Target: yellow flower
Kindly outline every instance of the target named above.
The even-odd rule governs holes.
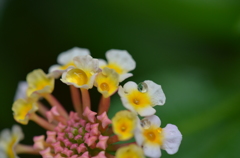
[[[84,48],[75,47],[59,54],[57,60],[57,62],[61,65],[52,65],[49,69],[49,75],[53,76],[55,78],[59,78],[65,70],[69,68],[70,67],[75,67],[75,65],[73,61],[73,58],[77,56],[82,56],[89,55],[90,53],[88,49]]]
[[[107,67],[105,67],[96,77],[95,81],[95,85],[98,89],[99,92],[106,98],[110,96],[116,92],[118,88],[119,82],[119,76],[114,69],[111,69]]]
[[[145,158],[142,148],[134,144],[132,144],[121,148],[117,150],[116,154],[116,158]]]
[[[68,85],[73,85],[78,88],[82,88],[87,89],[94,87],[93,86],[94,81],[97,74],[100,70],[98,66],[98,61],[97,59],[93,59],[91,56],[88,55],[84,56],[78,56],[74,57],[73,61],[76,66],[76,68],[70,68],[65,72],[62,75],[62,79],[60,80]]]
[[[125,50],[120,50],[112,49],[106,52],[106,57],[108,61],[108,63],[104,60],[103,59],[99,59],[99,64],[100,68],[108,67],[109,68],[113,69],[119,74],[120,78],[120,82],[121,82],[127,78],[132,76],[133,74],[127,72],[134,70],[136,66],[136,64],[131,55]]]
[[[153,107],[153,106],[158,105],[162,105],[164,104],[166,99],[161,87],[161,86],[151,81],[147,80],[138,85],[134,82],[131,81],[126,83],[122,88],[120,85],[118,92],[121,98],[123,105],[128,109],[132,111],[137,113],[142,116],[148,116],[153,115],[156,111]]]
[[[41,69],[37,69],[31,72],[27,75],[27,84],[28,82],[27,96],[30,97],[32,95],[42,95],[52,93],[52,92],[54,88],[54,78],[52,77],[47,76]]]
[[[20,140],[22,140],[24,136],[20,127],[21,126],[15,125],[12,127],[12,131],[8,130],[9,129],[4,129],[0,134],[0,154],[4,155],[9,158],[17,158],[17,156],[15,150],[16,147]],[[2,150],[5,153],[1,153]]]
[[[114,133],[118,136],[119,140],[127,140],[133,137],[134,131],[136,127],[138,121],[137,118],[136,114],[132,113],[131,111],[123,110],[124,111],[119,111],[112,119],[112,124]]]
[[[14,113],[13,112],[14,118],[15,120],[20,123],[25,125],[28,124],[29,118],[29,114],[36,112],[38,109],[37,103],[37,99],[36,98],[32,99],[34,98],[21,99],[21,98],[17,100],[13,103],[12,109]]]

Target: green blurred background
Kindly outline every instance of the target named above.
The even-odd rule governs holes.
[[[176,124],[182,133],[183,140],[178,153],[171,157],[164,150],[162,157],[195,158],[212,158],[239,157],[240,135],[240,119],[239,115],[240,109],[240,6],[240,0],[198,0],[160,1],[156,0],[148,1],[105,1],[101,0],[95,1],[37,1],[27,0],[23,1],[13,0],[0,0],[0,7],[0,98],[1,102],[0,109],[0,129],[9,128],[14,124],[11,108],[18,81],[25,80],[26,74],[36,68],[42,68],[46,73],[50,65],[55,64],[59,53],[76,46],[90,49],[92,56],[98,58],[105,58],[105,52],[110,49],[125,49],[129,51],[137,63],[137,68],[133,71],[134,76],[128,79],[138,82],[148,79],[162,85],[167,98],[166,105],[157,107],[157,114],[162,119],[162,128],[168,123]],[[72,109],[68,87],[57,81],[54,93],[68,110]],[[32,122],[27,126],[22,126],[26,137],[22,142],[26,144],[32,144],[32,136],[44,134],[44,130]],[[112,100],[109,116],[113,116],[117,110],[123,109],[119,98],[116,94]],[[92,92],[93,104],[97,105],[99,96],[93,88]],[[22,155],[23,158],[35,157]]]

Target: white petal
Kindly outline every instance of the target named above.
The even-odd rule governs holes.
[[[153,116],[148,116],[144,118],[147,119],[151,122],[151,125],[153,125],[157,127],[160,127],[161,123],[161,121],[159,117],[155,115],[151,115]]]
[[[136,142],[139,146],[142,146],[144,142],[144,139],[142,133],[142,127],[141,126],[137,126],[135,130],[134,135]]]
[[[99,70],[99,66],[98,59],[94,59],[90,56],[88,55],[84,56],[77,56],[73,58],[75,59],[73,59],[76,66],[78,68],[84,71],[89,71],[94,73],[99,72],[100,68]]]
[[[18,84],[17,90],[14,98],[14,101],[21,98],[25,99],[26,97],[26,91],[28,87],[28,85],[26,81],[20,81]]]
[[[147,81],[143,81],[147,84],[148,88],[148,92],[151,97],[151,102],[152,100],[153,105],[164,105],[166,100],[165,94],[164,93],[160,85],[157,84],[152,81],[148,80],[145,80]]]
[[[2,150],[1,149],[0,147],[0,158],[7,158],[7,157],[6,153]]]
[[[156,111],[153,107],[149,106],[148,106],[144,108],[142,108],[139,110],[137,110],[138,114],[141,116],[150,116],[155,114],[156,112]]]
[[[99,67],[103,67],[107,65],[107,62],[106,61],[102,59],[98,59],[99,63]]]
[[[13,125],[12,130],[12,134],[18,137],[18,141],[22,140],[24,137],[24,135],[20,126],[18,125]]]
[[[61,66],[56,64],[51,66],[50,67],[48,71],[50,73],[56,70],[59,70]]]
[[[134,75],[131,73],[124,73],[126,74],[121,74],[120,77],[120,82],[121,82],[126,79]]]
[[[121,87],[123,86],[119,86],[118,93],[121,98],[121,100],[123,104],[124,107],[131,111],[136,113],[136,112],[132,106],[132,105],[129,104],[128,100],[125,95],[126,95],[123,88]]]
[[[161,155],[161,153],[160,146],[156,145],[152,145],[145,143],[143,147],[144,154],[149,157],[159,158]]]
[[[182,135],[178,129],[177,126],[171,124],[167,124],[167,125],[164,129],[163,127],[164,141],[162,147],[162,148],[166,150],[168,154],[173,154],[177,152],[179,148],[182,138]]]
[[[90,53],[90,51],[89,50],[85,48],[73,47],[73,48],[61,53],[58,57],[57,60],[58,63],[64,65],[72,61],[74,57],[78,56],[82,56],[89,55]]]
[[[136,90],[137,88],[137,84],[134,82],[130,81],[126,83],[123,87],[124,91],[126,94],[132,91],[132,90]]]
[[[3,129],[0,134],[0,147],[5,148],[5,147],[7,144],[10,139],[11,141],[11,133],[9,129]]]
[[[135,69],[136,65],[136,64],[131,55],[125,50],[123,50],[111,49],[106,52],[106,57],[108,61],[108,63],[114,63],[120,66],[121,66],[122,69],[126,72],[128,72]]]

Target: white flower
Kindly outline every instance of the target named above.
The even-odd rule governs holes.
[[[123,89],[120,85],[118,92],[121,98],[123,105],[128,109],[132,111],[137,113],[142,116],[148,116],[153,115],[156,111],[153,107],[156,105],[163,105],[165,102],[166,98],[162,90],[161,86],[151,81],[147,80],[138,85],[134,82],[130,81],[126,83],[123,87]]]
[[[22,140],[24,136],[20,127],[21,126],[15,125],[12,127],[12,131],[8,130],[10,129],[5,129],[1,132],[0,137],[0,154],[1,158],[3,157],[1,156],[5,156],[9,158],[17,158],[17,156],[15,150],[16,145],[18,144],[20,140]]]
[[[178,151],[182,138],[182,136],[180,132],[177,127],[177,126],[170,124],[166,124],[168,125],[164,128],[160,128],[161,122],[158,116],[154,115],[153,116],[149,116],[144,118],[141,122],[141,126],[138,126],[138,128],[135,132],[135,138],[138,145],[143,147],[144,154],[149,157],[157,158],[161,156],[161,152],[160,148],[165,150],[169,154],[174,154]]]
[[[89,89],[93,87],[94,81],[96,76],[98,72],[100,72],[98,61],[97,59],[93,59],[91,56],[87,55],[85,56],[78,56],[74,57],[73,61],[76,66],[76,68],[70,68],[65,72],[62,75],[61,81],[67,84],[68,85],[73,85],[78,88],[80,88]]]
[[[125,50],[123,50],[111,49],[106,52],[106,56],[108,63],[104,60],[103,59],[99,59],[99,64],[100,68],[108,67],[115,70],[120,76],[120,82],[133,75],[132,73],[127,73],[130,71],[134,70],[136,66],[136,64],[131,55]]]
[[[73,58],[77,56],[81,56],[90,55],[90,51],[88,49],[84,48],[75,47],[59,54],[57,60],[58,64],[61,64],[59,65],[52,65],[49,69],[49,75],[54,77],[57,78],[61,76],[64,71],[70,67],[75,67],[74,63],[73,62]]]

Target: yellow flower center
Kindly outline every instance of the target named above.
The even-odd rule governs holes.
[[[102,91],[109,91],[109,85],[106,83],[104,82],[100,84],[100,89],[101,87]]]
[[[151,105],[150,96],[149,97],[148,93],[142,93],[137,90],[133,90],[135,91],[131,91],[127,96],[130,104],[136,109],[144,108],[145,107]]]
[[[113,69],[119,74],[123,74],[124,72],[122,68],[118,65],[114,63],[110,63],[105,67],[111,68],[109,69]]]
[[[143,134],[145,138],[145,141],[155,144],[163,145],[162,144],[162,136],[163,138],[162,133],[162,128],[158,127],[159,128],[153,127],[151,126],[150,128],[146,129],[144,129]]]
[[[75,66],[74,62],[70,62],[66,64],[61,66],[60,68],[61,70],[65,70],[69,67],[72,66],[76,67]]]
[[[88,78],[86,73],[80,69],[74,68],[67,72],[66,78],[67,82],[75,83],[76,84],[80,86],[86,84],[88,82]]]

